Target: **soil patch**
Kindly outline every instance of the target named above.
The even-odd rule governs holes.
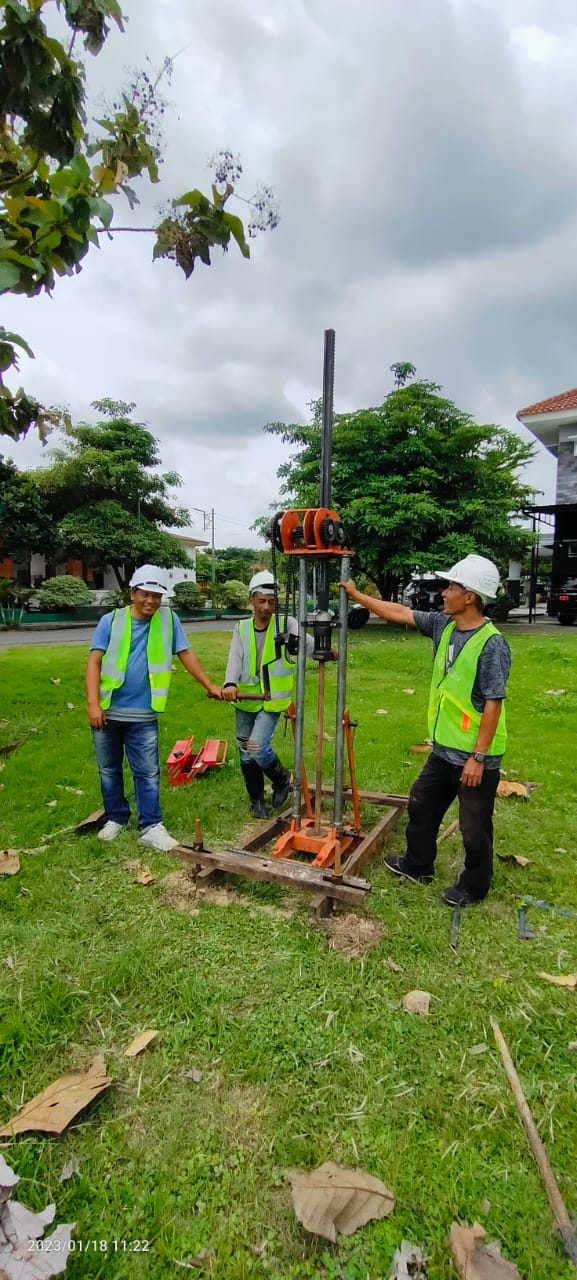
[[[339,951],[349,957],[357,957],[362,956],[368,951],[370,947],[381,941],[385,935],[385,929],[382,923],[377,919],[350,912],[341,915],[337,915],[323,924],[323,929],[330,937],[329,948]]]

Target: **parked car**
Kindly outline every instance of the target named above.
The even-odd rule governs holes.
[[[439,578],[430,572],[412,578],[403,592],[403,604],[413,609],[425,612],[442,609],[443,602],[441,592],[447,585],[447,580]]]
[[[565,580],[562,585],[550,589],[547,594],[547,615],[557,617],[561,625],[569,626],[574,624],[577,619],[577,576]]]

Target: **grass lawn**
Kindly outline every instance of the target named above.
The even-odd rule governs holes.
[[[577,1056],[567,1046],[577,1039],[577,993],[550,985],[538,973],[577,972],[577,921],[530,907],[535,940],[517,938],[516,899],[524,892],[575,910],[577,635],[561,631],[553,637],[514,636],[506,769],[541,785],[529,798],[496,801],[496,849],[529,857],[528,868],[498,862],[490,898],[463,916],[457,954],[449,948],[450,913],[437,891],[454,880],[461,849],[458,835],[441,843],[434,886],[401,884],[376,861],[365,869],[373,885],[365,913],[383,924],[383,938],[358,959],[331,950],[326,930],[312,920],[307,897],[238,879],[225,903],[200,900],[179,911],[167,898],[166,879],[181,867],[165,854],[142,855],[157,877],[149,888],[136,884],[124,861],[138,856],[134,827],[109,846],[92,837],[56,836],[44,852],[22,857],[20,874],[0,879],[0,1124],[65,1070],[87,1066],[102,1051],[116,1085],[61,1137],[21,1136],[1,1150],[20,1177],[19,1198],[35,1210],[55,1201],[58,1222],[76,1221],[78,1241],[109,1240],[109,1250],[71,1254],[68,1277],[176,1277],[199,1250],[210,1250],[203,1271],[218,1280],[252,1277],[369,1280],[389,1277],[393,1252],[404,1236],[425,1248],[429,1280],[453,1277],[446,1239],[452,1219],[480,1220],[526,1280],[554,1280],[575,1275],[554,1235],[549,1207],[490,1032],[490,1016],[499,1019],[570,1213],[577,1216]],[[72,646],[0,651],[0,745],[24,739],[0,772],[0,848],[37,848],[47,835],[81,819],[100,803],[83,698],[84,652]],[[424,737],[431,646],[411,632],[376,626],[350,636],[349,707],[357,720],[357,776],[362,788],[407,792],[423,761],[409,747]],[[284,1172],[288,1166],[314,1167],[327,1159],[362,1168],[382,1179],[398,1199],[394,1214],[332,1245],[306,1234],[296,1222]],[[165,821],[173,834],[189,839],[200,816],[208,848],[233,843],[247,827],[246,799],[232,744],[226,767],[184,788],[163,788]],[[177,737],[233,736],[232,709],[209,702],[179,666],[160,735],[163,759]],[[211,676],[222,679],[229,636],[215,633],[194,636],[193,643]],[[433,994],[430,1018],[409,1015],[401,1008],[404,994],[416,987]],[[125,1059],[123,1049],[144,1028],[158,1028],[160,1035],[139,1059]],[[61,1167],[76,1156],[80,1174],[60,1184]],[[146,1253],[124,1252],[121,1241],[149,1240]],[[403,821],[392,832],[389,849],[403,851]],[[309,675],[311,758],[315,671]],[[290,753],[279,728],[276,745],[286,760]],[[194,1066],[203,1074],[197,1084],[184,1076]],[[383,966],[392,957],[403,971]]]

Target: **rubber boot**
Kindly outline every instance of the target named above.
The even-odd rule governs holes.
[[[272,801],[273,805],[276,809],[280,809],[286,804],[291,788],[291,776],[289,771],[282,764],[276,755],[273,761],[264,771],[266,775],[273,784],[273,790]]]
[[[250,802],[251,815],[259,819],[266,819],[268,815],[264,800],[264,777],[260,766],[253,762],[241,762],[241,768]]]

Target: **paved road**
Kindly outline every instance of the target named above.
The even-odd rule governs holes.
[[[34,630],[0,631],[0,649],[15,646],[30,645],[78,644],[87,647],[93,634],[94,626],[77,626],[75,627],[61,627]],[[568,629],[560,627],[556,618],[546,618],[544,611],[545,606],[538,606],[538,616],[536,624],[529,624],[527,611],[522,609],[512,611],[508,623],[502,625],[506,635],[524,634],[535,635],[552,633],[557,634]],[[219,631],[230,632],[234,629],[235,619],[228,618],[219,620],[193,621],[184,624],[185,630],[189,636],[209,631]],[[383,626],[379,619],[371,619],[370,625]],[[572,630],[577,638],[577,625]]]
[[[89,626],[61,627],[34,630],[24,629],[13,631],[0,631],[0,648],[28,645],[78,644],[87,647],[94,632],[94,625]],[[187,622],[183,624],[186,633],[192,637],[200,632],[213,631],[221,631],[230,632],[234,629],[235,619],[228,618],[220,620],[209,619],[201,622]]]

